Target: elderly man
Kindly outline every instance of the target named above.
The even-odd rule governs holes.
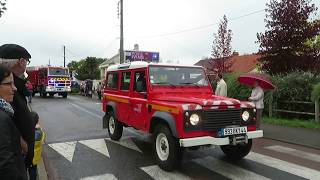
[[[34,154],[35,126],[34,120],[33,120],[29,109],[27,105],[26,96],[26,92],[29,92],[26,88],[26,81],[27,80],[23,79],[27,64],[29,64],[31,56],[26,49],[21,46],[14,44],[5,44],[0,47],[0,64],[1,64],[7,67],[13,72],[14,78],[14,82],[17,89],[14,95],[14,99],[13,100],[12,105],[15,111],[13,120],[22,137],[21,142],[22,150],[26,155],[25,162],[27,168],[31,166]]]
[[[215,91],[215,95],[219,96],[223,96],[227,97],[227,85],[225,81],[223,80],[222,75],[223,74],[218,73],[217,76],[217,86]]]

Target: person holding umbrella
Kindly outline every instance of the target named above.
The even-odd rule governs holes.
[[[264,100],[263,102],[264,96],[264,90],[270,89],[269,90],[276,88],[275,87],[271,82],[265,75],[257,73],[249,73],[238,77],[238,81],[243,84],[248,86],[253,87],[251,95],[248,99],[248,100],[253,102],[255,104],[256,108],[257,124],[256,122],[257,129],[261,129],[260,128],[262,121],[262,114],[264,107]]]
[[[255,104],[256,109],[256,113],[257,123],[256,122],[257,129],[260,129],[260,126],[262,122],[262,114],[264,107],[264,92],[262,88],[260,86],[260,81],[258,80],[256,80],[253,85],[254,88],[252,89],[251,96],[247,99]]]

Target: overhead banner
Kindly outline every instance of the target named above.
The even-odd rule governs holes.
[[[154,52],[138,51],[126,51],[128,50],[124,51],[125,56],[125,60],[126,62],[139,61],[157,62],[159,62],[159,52]]]

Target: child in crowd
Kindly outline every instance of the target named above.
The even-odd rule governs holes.
[[[33,165],[29,167],[28,166],[29,178],[30,176],[29,180],[36,180],[37,178],[37,165],[40,161],[41,160],[42,146],[43,143],[45,138],[45,134],[40,126],[39,121],[39,116],[36,112],[32,111],[31,114],[34,120],[35,124],[35,139],[34,152]]]

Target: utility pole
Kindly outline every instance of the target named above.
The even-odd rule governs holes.
[[[124,56],[123,41],[123,0],[120,0],[120,53],[119,51],[120,55],[120,63],[124,63]]]
[[[64,59],[64,68],[65,66],[65,46],[63,46]]]

